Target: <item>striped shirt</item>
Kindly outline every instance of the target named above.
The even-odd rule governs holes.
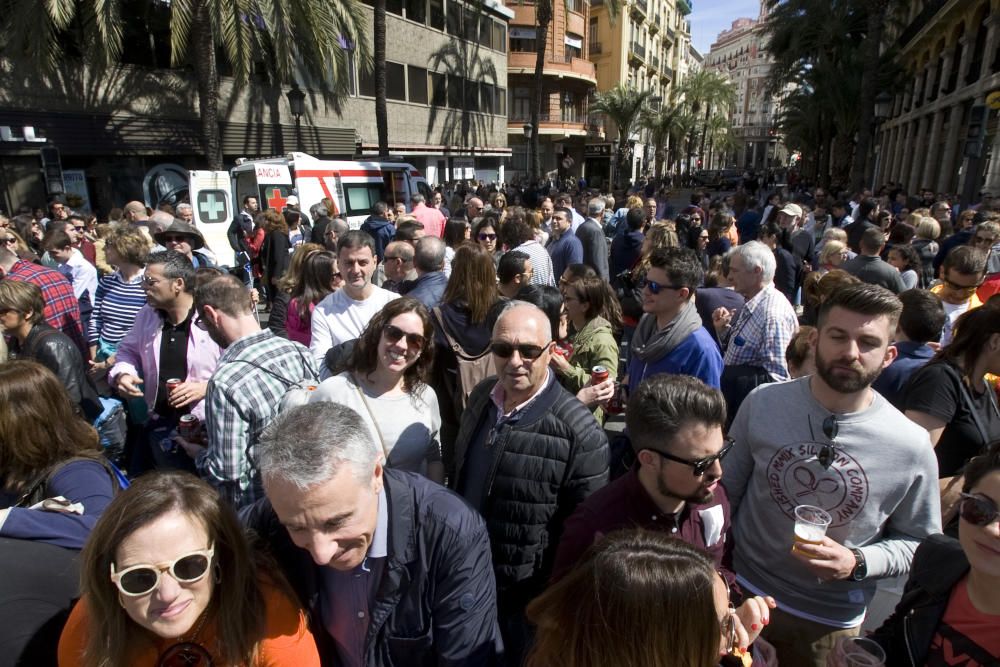
[[[794,310],[786,297],[774,287],[773,283],[767,285],[739,310],[731,327],[723,336],[724,362],[726,366],[745,365],[763,367],[777,382],[790,379],[785,358],[786,348],[798,328],[798,321]]]
[[[96,345],[99,339],[117,345],[133,325],[139,311],[146,303],[146,297],[142,285],[143,275],[141,271],[132,281],[126,281],[120,272],[116,271],[102,279],[97,287],[94,307],[89,324],[88,341],[91,345]]]
[[[535,240],[531,240],[521,244],[513,249],[526,253],[529,257],[533,270],[533,274],[529,282],[530,285],[543,285],[556,286],[556,281],[559,277],[554,276],[551,257],[544,247]]]
[[[243,337],[230,345],[219,359],[219,364],[208,385],[205,402],[208,445],[196,458],[196,466],[201,477],[217,488],[221,496],[237,508],[253,503],[260,497],[261,488],[259,478],[251,463],[256,445],[263,430],[277,414],[280,402],[288,389],[304,379],[317,380],[317,370],[308,349],[301,345],[275,336],[269,329]]]

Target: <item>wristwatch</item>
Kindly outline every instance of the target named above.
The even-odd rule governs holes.
[[[856,560],[856,564],[849,577],[855,581],[863,581],[867,576],[867,564],[864,556],[860,549],[855,548],[851,550]]]

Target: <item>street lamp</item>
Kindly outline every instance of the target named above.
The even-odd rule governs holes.
[[[526,152],[527,162],[525,171],[529,174],[529,179],[534,176],[533,172],[534,166],[533,153],[533,146],[531,140],[534,127],[530,122],[524,124],[522,128],[528,149]]]
[[[297,82],[293,82],[292,87],[286,94],[288,100],[291,113],[295,119],[297,150],[302,151],[301,118],[305,111],[305,103],[306,95],[299,87]]]
[[[879,176],[879,171],[881,167],[881,139],[878,135],[880,125],[889,117],[893,98],[889,93],[883,90],[876,97],[874,101],[874,129],[873,133],[877,140],[875,143],[875,162],[872,177],[872,191],[874,192],[877,186],[877,180]]]

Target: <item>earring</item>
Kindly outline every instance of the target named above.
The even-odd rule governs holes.
[[[221,568],[220,564],[216,563],[213,568],[213,581],[217,584],[221,582]]]

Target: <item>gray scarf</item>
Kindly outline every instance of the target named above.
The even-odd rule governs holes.
[[[691,334],[704,325],[692,300],[684,306],[675,318],[662,329],[657,330],[657,321],[655,315],[648,313],[643,315],[633,336],[631,350],[639,359],[645,362],[659,359],[667,355]]]

